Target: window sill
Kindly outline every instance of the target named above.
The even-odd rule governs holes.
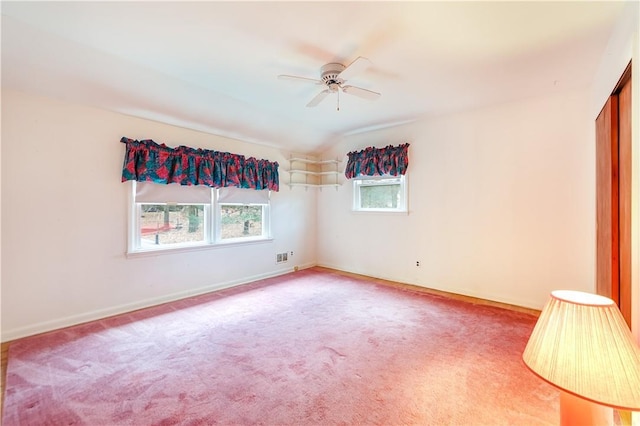
[[[406,210],[353,210],[351,211],[353,214],[362,215],[408,215],[410,211]]]
[[[199,244],[147,249],[142,249],[134,251],[128,251],[125,256],[128,258],[146,257],[190,252],[214,249],[226,248],[227,247],[269,243],[273,241],[273,238],[261,238],[259,239],[250,239],[244,240],[240,239],[224,241],[210,244]]]

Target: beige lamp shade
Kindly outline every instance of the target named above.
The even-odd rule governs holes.
[[[640,351],[618,308],[611,299],[588,293],[564,290],[551,292],[551,297],[541,313],[523,354],[523,360],[530,370],[546,381],[562,390],[600,404],[623,410],[640,410]]]

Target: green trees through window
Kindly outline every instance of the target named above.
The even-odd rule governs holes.
[[[221,226],[221,239],[241,238],[251,236],[261,236],[263,233],[263,205],[244,205],[220,204]]]
[[[203,224],[204,212],[204,205],[167,204],[141,204],[141,212],[139,220],[141,244],[146,245],[150,244],[159,245],[204,241],[204,228]]]
[[[361,207],[363,208],[382,209],[397,208],[400,195],[400,185],[395,184],[391,185],[364,186],[360,188],[361,194]]]
[[[407,212],[407,195],[405,175],[400,176],[386,176],[371,178],[362,178],[353,180],[353,209],[356,211],[376,211]]]

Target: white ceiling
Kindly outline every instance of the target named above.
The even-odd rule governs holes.
[[[303,153],[320,152],[339,136],[428,116],[472,108],[584,86],[591,82],[617,17],[623,12],[624,2],[230,2],[2,2],[2,87],[37,93],[175,125]],[[319,79],[320,67],[329,62],[348,64],[360,55],[369,58],[374,66],[350,80],[348,84],[383,93],[380,99],[372,102],[342,93],[338,112],[336,94],[328,96],[317,108],[304,107],[320,90],[320,86],[276,79],[280,73]]]

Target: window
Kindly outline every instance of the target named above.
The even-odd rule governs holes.
[[[269,200],[269,191],[232,188],[213,189],[202,186],[187,186],[132,182],[132,208],[129,245],[129,253],[209,246],[226,243],[261,240],[270,239]]]
[[[238,204],[220,204],[220,231],[219,235],[221,240],[229,240],[241,238],[264,237],[266,228],[264,225],[267,221],[265,219],[265,210],[266,205],[258,205],[248,204],[244,205]]]
[[[407,206],[406,175],[398,176],[364,177],[353,179],[353,211],[359,211],[386,212],[407,212]]]
[[[217,230],[216,234],[218,242],[228,242],[236,240],[264,239],[270,237],[269,216],[270,196],[269,191],[261,191],[233,188],[219,188],[217,194]]]
[[[208,206],[201,204],[153,204],[139,203],[137,207],[138,215],[138,248],[153,248],[157,246],[201,244],[206,243],[205,218],[205,211],[208,211]]]

